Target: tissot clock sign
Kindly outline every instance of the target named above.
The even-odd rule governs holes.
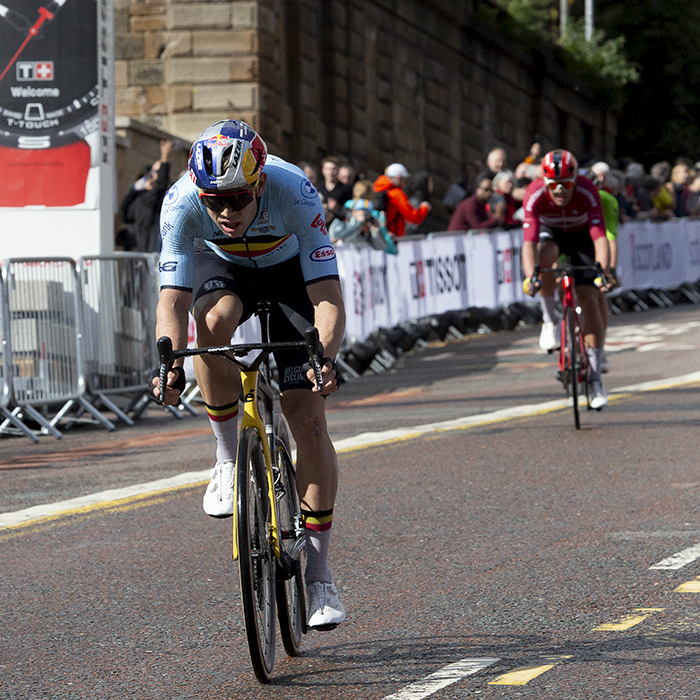
[[[91,150],[85,138],[100,128],[97,47],[97,0],[0,0],[0,207],[20,207],[29,205],[70,206],[83,203],[91,159]]]

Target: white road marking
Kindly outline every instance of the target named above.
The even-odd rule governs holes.
[[[649,567],[650,570],[677,570],[694,561],[700,557],[700,542],[689,548],[683,550],[665,559],[660,562]]]
[[[148,497],[190,486],[208,479],[211,469],[202,471],[182,473],[177,476],[116,489],[112,489],[84,496],[49,504],[39,505],[13,512],[0,514],[0,528],[5,528],[21,525],[40,520],[74,514],[130,499],[141,497]]]
[[[170,491],[188,487],[204,482],[209,478],[210,468],[202,471],[182,473],[177,476],[118,489],[114,489],[50,504],[37,505],[23,510],[0,514],[0,528],[20,527],[44,519],[52,519],[117,504],[115,502],[149,497]],[[568,398],[536,404],[512,407],[483,414],[473,415],[451,420],[386,431],[364,433],[353,437],[335,441],[336,452],[340,453],[371,446],[409,439],[432,433],[462,429],[545,413],[565,408],[570,405]],[[634,393],[666,389],[693,383],[700,382],[700,371],[689,374],[622,387],[609,391],[609,395]]]
[[[396,693],[386,696],[383,700],[421,700],[443,688],[468,676],[476,673],[499,661],[499,658],[474,658],[465,659],[449,665],[430,675],[422,680],[407,686]]]

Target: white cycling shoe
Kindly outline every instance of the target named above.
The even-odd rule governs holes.
[[[548,352],[552,352],[560,347],[560,340],[558,339],[559,331],[559,324],[552,322],[544,322],[542,326],[539,342],[540,348]]]
[[[204,495],[203,502],[203,509],[205,513],[213,517],[220,518],[230,517],[233,515],[234,499],[234,461],[227,461],[225,462],[217,462],[210,474],[210,482]]]
[[[601,410],[608,402],[608,398],[600,381],[592,381],[590,405],[592,409]]]
[[[338,597],[337,588],[331,583],[315,582],[307,585],[308,611],[308,627],[317,630],[331,630],[344,621],[346,616],[344,607]]]

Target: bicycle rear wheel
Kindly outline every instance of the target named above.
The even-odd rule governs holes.
[[[579,383],[580,355],[578,326],[574,309],[568,308],[565,311],[567,319],[565,331],[566,355],[565,353],[566,366],[566,370],[571,388],[571,394],[573,401],[573,408],[575,427],[580,430],[580,414],[578,398],[579,394]]]
[[[297,656],[300,652],[301,637],[306,630],[304,583],[302,572],[302,557],[305,546],[305,535],[301,517],[301,512],[296,487],[295,472],[292,460],[287,426],[283,417],[278,413],[275,417],[274,430],[277,438],[275,487],[282,554],[281,558],[277,563],[277,612],[281,636],[286,653],[290,656]]]
[[[242,603],[247,640],[252,664],[256,676],[261,683],[269,682],[275,656],[275,559],[270,540],[270,505],[264,456],[260,437],[256,429],[249,427],[241,434],[236,471],[237,497],[237,536]]]

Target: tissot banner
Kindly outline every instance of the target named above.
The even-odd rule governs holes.
[[[505,232],[434,235],[422,240],[398,242],[399,255],[393,256],[371,248],[340,245],[336,247],[346,307],[346,337],[363,340],[379,327],[390,327],[402,322],[450,310],[474,307],[493,308],[526,299],[522,289],[522,271],[521,267],[522,229]],[[625,224],[620,227],[618,240],[620,252],[618,270],[623,282],[622,290],[665,289],[700,280],[700,222],[685,219],[658,224],[647,222]]]
[[[79,205],[94,209],[99,203],[99,177],[93,172],[94,183],[88,187],[91,165],[95,171],[101,160],[101,111],[98,72],[98,14],[102,9],[99,0],[0,0],[0,207],[18,207],[41,205],[51,207],[69,207]]]

